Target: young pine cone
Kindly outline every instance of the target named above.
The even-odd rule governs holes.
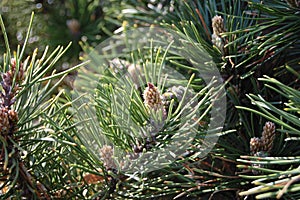
[[[100,149],[100,155],[104,165],[107,170],[111,170],[116,169],[116,165],[114,160],[113,157],[114,153],[114,149],[111,147],[113,146],[105,145]]]
[[[17,71],[17,66],[15,58],[12,58],[11,61],[10,66],[10,70],[3,74],[2,75],[3,82],[8,85],[11,85],[15,76],[16,76],[16,78],[15,82],[18,83],[19,83],[24,80],[24,72],[23,65],[21,62],[20,65],[18,72]],[[17,75],[14,74],[18,73],[17,74]]]
[[[67,27],[69,28],[70,32],[72,35],[73,36],[76,38],[80,36],[80,30],[81,32],[80,27],[81,29],[80,25],[81,26],[79,21],[76,19],[69,19],[71,20],[67,20],[66,23]]]
[[[11,60],[11,68],[9,72],[8,70],[8,72],[12,78],[14,77],[17,72],[16,79],[16,83],[19,83],[23,81],[25,76],[24,77],[24,72],[23,65],[21,62],[20,65],[18,72],[17,71],[17,67],[16,60],[17,59],[13,58]]]
[[[216,16],[212,18],[212,22],[213,34],[217,35],[215,36],[220,36],[220,34],[226,32],[226,30],[224,26],[224,21],[222,17],[217,15],[218,16]]]
[[[20,88],[19,86],[20,82],[24,80],[24,74],[23,65],[21,62],[18,70],[17,67],[16,59],[12,58],[10,62],[10,67],[8,71],[6,72],[1,74],[2,78],[1,84],[2,88],[0,92],[0,134],[2,135],[13,134],[17,129],[18,114],[16,111],[12,110],[11,106],[14,104],[16,99],[15,96],[17,92]],[[13,82],[15,81],[14,88],[13,86]]]
[[[8,70],[7,72],[2,74],[2,80],[1,84],[5,94],[4,93],[6,99],[5,102],[6,106],[11,106],[7,104],[13,104],[13,98],[17,92],[19,90],[20,90],[19,84],[24,80],[24,72],[23,65],[21,62],[20,65],[18,72],[17,70],[17,66],[15,58],[12,58],[11,60],[9,72]],[[14,78],[15,78],[15,84],[13,89],[12,90],[12,86]]]
[[[254,137],[256,138],[251,138],[250,143],[250,153],[253,155],[261,151],[270,154],[270,153],[272,149],[275,137],[275,124],[271,122],[266,122],[264,127],[263,128],[262,137],[260,138]]]
[[[253,155],[261,150],[262,146],[262,143],[260,138],[256,137],[252,138],[251,137],[250,144],[250,151],[252,155]]]
[[[8,132],[9,128],[9,121],[8,108],[6,107],[0,107],[0,133],[1,135],[5,135]]]
[[[155,111],[162,110],[164,116],[166,115],[166,111],[162,101],[162,96],[161,98],[160,93],[158,89],[152,83],[148,83],[148,87],[145,88],[143,95],[144,100],[144,104],[149,108],[154,110]]]
[[[224,26],[224,21],[222,17],[220,16],[216,16],[212,18],[212,26],[213,30],[212,39],[212,43],[220,50],[223,55],[226,54],[227,54],[227,50],[225,49],[226,41],[225,39],[221,37],[221,33],[227,32]]]
[[[275,138],[275,124],[271,122],[266,122],[264,127],[263,128],[262,136],[261,138],[262,146],[262,150],[267,152],[270,153],[272,149],[274,140]]]

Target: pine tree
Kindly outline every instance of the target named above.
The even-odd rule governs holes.
[[[266,199],[299,199],[299,147],[299,77],[300,32],[299,1],[293,0],[236,1],[232,0],[194,0],[190,1],[168,0],[161,1],[143,0],[109,1],[109,5],[96,1],[69,1],[50,3],[45,1],[37,1],[33,3],[42,5],[39,15],[60,21],[49,26],[49,32],[58,43],[68,47],[59,46],[50,53],[47,46],[40,56],[32,46],[26,51],[32,25],[32,19],[23,45],[11,52],[13,42],[7,40],[12,36],[6,32],[2,18],[1,24],[6,52],[2,58],[1,74],[0,119],[0,198],[51,199],[55,198],[82,199]],[[73,56],[78,57],[80,51],[87,52],[80,57],[87,61],[60,72],[55,72],[56,64],[69,47],[69,41],[75,42],[75,50],[66,55],[66,61]],[[52,93],[67,74],[74,71],[78,72],[76,89],[90,92],[92,96],[59,89]],[[105,38],[111,36],[114,32],[123,38],[113,45],[107,43],[100,56],[92,49]],[[221,108],[214,113],[215,103],[226,96],[226,117]],[[213,62],[221,75],[218,79],[207,79],[212,73]],[[203,149],[210,146],[210,139],[219,138],[215,145],[202,157]],[[225,123],[210,130],[210,124],[223,118]],[[56,10],[70,10],[69,15],[58,15]],[[140,36],[152,36],[146,43],[140,42]],[[169,143],[175,142],[177,149],[167,149]],[[87,42],[80,43],[84,34],[89,36]],[[138,35],[131,34],[139,30],[147,30]],[[205,59],[204,52],[212,59]],[[133,50],[131,42],[138,47]],[[31,56],[26,58],[28,52],[33,52]],[[159,167],[151,169],[155,163]],[[89,9],[79,9],[85,6]]]

